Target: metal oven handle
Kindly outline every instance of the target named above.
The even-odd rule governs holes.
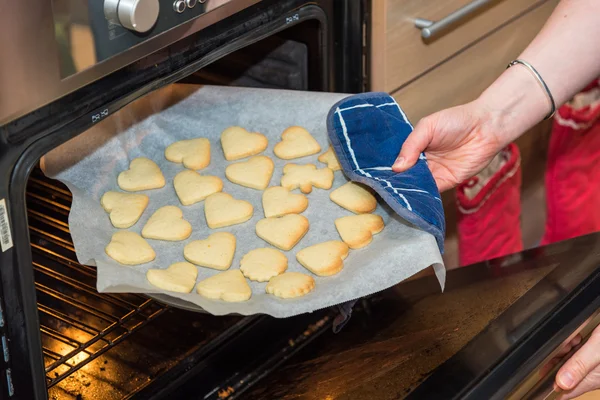
[[[432,21],[427,19],[419,18],[415,19],[415,27],[421,30],[421,35],[423,39],[430,39],[444,30],[448,28],[448,27],[465,19],[488,4],[497,0],[475,0],[450,14],[438,21]]]

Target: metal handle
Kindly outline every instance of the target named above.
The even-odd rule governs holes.
[[[486,5],[497,0],[474,0],[472,2],[453,12],[437,22],[426,19],[418,18],[415,21],[415,27],[421,30],[421,34],[422,38],[426,39],[430,38],[454,24],[467,17]]]

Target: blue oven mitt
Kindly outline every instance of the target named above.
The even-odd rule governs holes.
[[[404,142],[413,129],[405,114],[392,97],[385,93],[364,93],[346,98],[334,105],[328,115],[327,120],[329,137],[344,173],[350,180],[362,183],[374,189],[393,210],[405,220],[423,230],[432,234],[436,239],[441,253],[443,254],[445,230],[445,218],[439,192],[429,168],[424,154],[420,156],[415,166],[403,173],[394,173],[391,168]]]
[[[345,175],[353,181],[359,182],[373,188],[391,208],[405,220],[434,236],[442,254],[444,249],[445,225],[445,217],[440,195],[432,175],[428,167],[425,155],[421,154],[415,166],[402,173],[394,173],[391,168],[404,142],[413,129],[405,114],[393,98],[386,93],[366,93],[348,97],[334,105],[328,114],[327,121],[329,138]],[[334,331],[338,332],[349,319],[354,304],[357,300],[338,305],[341,314],[334,320]]]

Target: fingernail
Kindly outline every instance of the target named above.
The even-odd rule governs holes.
[[[558,379],[563,387],[567,389],[570,389],[574,383],[574,378],[570,372],[566,371],[559,375]]]
[[[394,163],[393,167],[401,167],[403,166],[405,162],[405,158],[403,157],[398,157]]]

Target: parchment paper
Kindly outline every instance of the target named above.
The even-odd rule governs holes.
[[[328,147],[326,127],[326,116],[332,104],[348,95],[339,94],[179,85],[172,85],[135,102],[99,123],[88,131],[45,156],[41,165],[47,174],[65,183],[73,194],[73,203],[69,217],[69,223],[79,263],[98,266],[97,288],[98,292],[119,292],[162,293],[190,302],[215,315],[237,313],[245,315],[263,313],[278,317],[286,317],[316,310],[381,291],[433,264],[442,286],[446,275],[434,236],[409,226],[388,207],[380,204],[375,212],[383,217],[386,227],[367,248],[350,252],[340,273],[332,277],[315,277],[316,289],[302,298],[283,300],[265,293],[266,283],[249,282],[254,294],[248,302],[232,303],[203,299],[194,290],[189,294],[165,292],[150,285],[144,277],[149,268],[166,268],[173,262],[183,261],[183,247],[191,241],[204,238],[216,231],[230,231],[237,237],[237,247],[232,268],[238,268],[241,257],[254,248],[270,246],[255,235],[255,223],[264,217],[261,201],[262,192],[231,183],[224,177],[224,170],[229,163],[224,159],[219,139],[223,129],[235,124],[265,134],[270,140],[265,154],[272,158],[276,167],[270,186],[279,185],[283,167],[287,162],[314,163],[319,167],[326,166],[317,161],[317,155],[291,161],[283,161],[274,156],[273,149],[284,129],[292,125],[301,125],[309,130],[325,151]],[[117,175],[128,167],[131,160],[141,156],[149,157],[159,165],[167,181],[165,188],[143,192],[149,195],[150,203],[140,219],[130,230],[140,233],[143,226],[156,209],[165,205],[175,205],[183,209],[184,217],[194,226],[190,239],[179,242],[148,241],[158,255],[153,262],[133,267],[121,265],[107,256],[104,250],[115,230],[98,201],[107,190],[118,190]],[[211,142],[211,164],[200,173],[219,176],[224,181],[224,191],[239,199],[250,201],[254,207],[253,218],[246,223],[212,231],[206,225],[203,202],[190,206],[181,206],[173,188],[172,179],[185,167],[165,160],[164,149],[177,140],[206,136]],[[288,271],[308,272],[294,258],[299,249],[327,240],[340,239],[334,224],[334,219],[351,214],[329,200],[329,191],[315,188],[309,196],[309,206],[304,215],[310,220],[310,230],[294,249],[286,253],[289,261]],[[220,271],[199,267],[198,282]],[[337,170],[332,190],[347,182],[342,172]]]

